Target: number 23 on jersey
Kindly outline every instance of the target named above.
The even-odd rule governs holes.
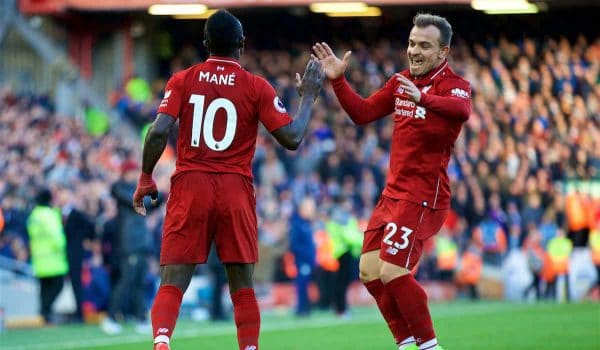
[[[191,147],[201,147],[200,143],[200,139],[204,139],[204,144],[214,151],[224,151],[230,147],[233,141],[237,125],[237,121],[238,117],[236,108],[232,102],[225,98],[218,98],[209,102],[205,112],[205,105],[206,99],[204,95],[192,94],[188,102],[194,105],[193,113],[191,143]],[[221,140],[216,140],[213,131],[216,113],[221,109],[224,109],[226,113],[226,123],[225,134]]]

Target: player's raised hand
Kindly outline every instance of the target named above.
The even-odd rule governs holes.
[[[151,196],[151,201],[152,205],[157,205],[158,194],[157,187],[151,175],[142,172],[135,191],[133,197],[133,207],[136,212],[142,216],[146,216],[146,209],[143,202],[145,196]]]
[[[322,86],[322,82],[324,74],[321,62],[315,58],[311,58],[307,64],[303,77],[302,76],[301,80],[299,74],[296,75],[296,86],[298,91],[300,95],[308,94],[312,96],[316,99]]]
[[[314,56],[319,59],[323,66],[324,71],[329,80],[335,79],[343,75],[349,63],[351,51],[346,52],[341,60],[334,54],[332,50],[327,43],[323,42],[321,43],[316,43],[313,47]]]
[[[397,81],[400,83],[400,87],[405,90],[404,91],[404,95],[405,93],[412,101],[416,103],[420,102],[421,96],[421,92],[418,88],[413,82],[403,75],[398,73],[397,72],[396,77]]]

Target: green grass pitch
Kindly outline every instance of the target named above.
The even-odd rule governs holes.
[[[600,349],[600,304],[587,303],[581,304],[551,304],[467,303],[432,304],[432,312],[440,344],[447,350],[535,350],[539,349],[582,350]],[[392,350],[396,348],[382,319],[374,308],[354,308],[350,320],[342,320],[328,313],[317,312],[307,319],[298,320],[286,313],[278,315],[273,312],[263,314],[260,350],[324,350],[339,349]],[[70,349],[119,350],[152,350],[150,337],[134,333],[132,326],[127,326],[123,334],[116,336],[106,336],[95,326],[64,326],[30,330],[10,330],[0,334],[0,350]],[[218,323],[182,321],[178,326],[171,344],[173,350],[208,350],[237,349],[233,322]]]

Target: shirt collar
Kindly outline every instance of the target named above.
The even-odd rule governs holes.
[[[417,85],[423,86],[426,85],[430,85],[434,78],[435,78],[444,70],[448,67],[448,63],[446,59],[442,63],[423,76],[419,77],[411,77],[416,86]]]
[[[234,58],[230,57],[226,57],[218,56],[211,55],[206,61],[207,62],[211,62],[228,64],[235,65],[241,68],[241,66],[238,60]]]

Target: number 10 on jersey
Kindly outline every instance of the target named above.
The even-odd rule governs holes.
[[[192,147],[200,147],[200,137],[204,138],[204,142],[212,151],[223,151],[230,147],[233,141],[237,124],[237,112],[233,103],[229,100],[225,98],[218,98],[209,103],[204,115],[205,95],[191,94],[189,102],[194,105],[192,125],[191,144]],[[216,114],[220,108],[225,110],[227,119],[226,123],[225,134],[221,140],[215,140],[213,130]]]

